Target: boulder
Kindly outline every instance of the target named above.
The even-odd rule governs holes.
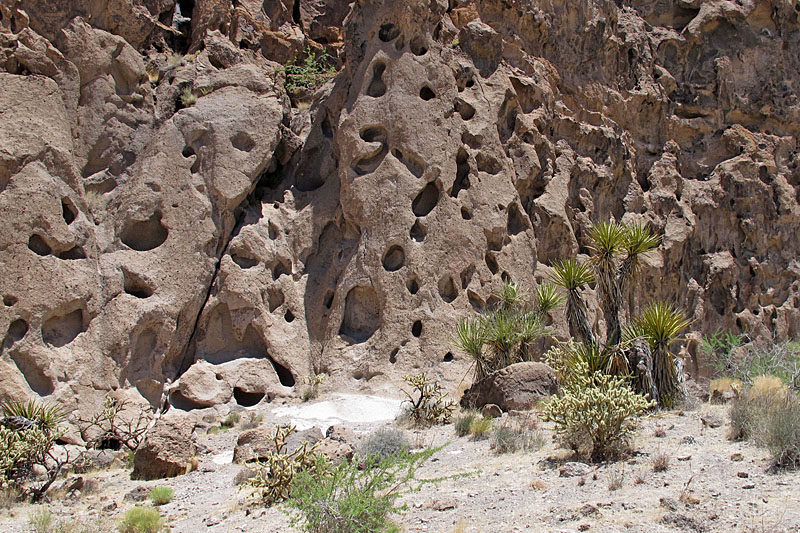
[[[544,363],[536,362],[523,362],[514,364],[490,374],[467,389],[461,399],[461,406],[465,408],[480,408],[489,404],[494,404],[503,411],[532,409],[540,401],[558,391],[558,381],[552,369]]]
[[[131,475],[132,479],[152,480],[178,476],[187,473],[196,467],[196,447],[192,435],[193,426],[189,420],[171,418],[160,420],[148,433],[143,443],[136,451],[134,457],[134,468]]]
[[[268,428],[264,427],[244,431],[238,437],[234,451],[233,462],[240,464],[264,459],[276,451],[275,444],[272,437],[275,433],[275,427]],[[292,433],[286,440],[286,446],[283,451],[287,453],[291,453],[299,448],[303,442],[308,442],[310,446],[324,438],[319,428],[315,427]]]

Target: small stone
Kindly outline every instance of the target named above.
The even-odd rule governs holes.
[[[578,526],[578,530],[581,531],[587,531],[590,529],[590,525],[588,524],[581,524]]]
[[[109,503],[102,507],[102,511],[105,512],[110,512],[114,511],[117,507],[117,503],[113,501]]]
[[[219,517],[215,516],[209,516],[204,519],[203,522],[207,527],[211,527],[219,524],[221,520],[220,519]]]
[[[456,502],[449,499],[440,499],[436,498],[431,504],[431,508],[437,511],[443,511],[455,509],[457,507]]]
[[[746,472],[738,472],[737,475],[740,478],[748,478],[749,476],[750,475]]]
[[[690,455],[685,455],[681,456],[678,456],[677,459],[679,461],[687,461],[691,460],[692,456]]]
[[[585,476],[589,474],[591,470],[587,464],[578,462],[569,462],[562,465],[559,469],[559,477],[580,477]]]
[[[723,425],[724,421],[722,417],[718,415],[714,414],[707,414],[702,416],[701,417],[701,421],[705,427],[706,426],[710,428],[717,428]]]
[[[753,483],[748,483],[741,487],[744,489],[753,489],[755,488],[755,484]]]
[[[499,406],[495,404],[485,404],[481,411],[483,417],[488,418],[498,418],[502,416],[503,412]]]
[[[741,453],[737,452],[735,453],[734,453],[730,456],[730,460],[735,462],[739,462],[743,460],[743,456]]]

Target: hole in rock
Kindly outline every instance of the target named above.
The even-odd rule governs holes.
[[[47,396],[53,393],[55,387],[52,379],[45,374],[38,361],[27,353],[20,350],[16,350],[10,353],[10,356],[32,390],[41,396]]]
[[[360,135],[361,139],[368,143],[374,142],[378,142],[385,143],[387,138],[387,132],[386,128],[381,125],[373,125],[362,128]]]
[[[414,55],[418,56],[422,56],[426,54],[428,50],[426,42],[423,36],[414,36],[409,43],[410,49]]]
[[[50,254],[52,250],[48,244],[44,240],[41,236],[35,234],[30,237],[28,244],[28,248],[38,255],[42,256],[46,256]]]
[[[269,309],[270,312],[273,312],[284,303],[285,299],[284,295],[280,288],[274,287],[270,287],[267,292],[267,297]]]
[[[161,221],[162,215],[160,211],[156,211],[146,221],[129,221],[124,228],[120,237],[122,242],[133,250],[140,251],[147,251],[156,248],[165,242],[168,236],[168,231]]]
[[[389,359],[390,364],[395,364],[397,361],[397,356],[399,352],[399,348],[395,348],[390,354]]]
[[[77,209],[73,203],[69,198],[62,198],[61,202],[62,204],[62,215],[64,220],[68,225],[72,223],[76,218],[78,213]]]
[[[23,339],[28,330],[28,325],[26,321],[22,319],[16,319],[9,325],[8,332],[8,336],[14,343]]]
[[[291,387],[295,386],[296,381],[293,375],[290,370],[276,361],[270,357],[270,361],[277,375],[282,386],[287,387]]]
[[[405,260],[405,254],[403,248],[398,245],[392,245],[386,252],[382,260],[382,263],[385,270],[391,272],[396,271],[403,267]]]
[[[246,152],[250,152],[255,146],[255,142],[250,135],[245,132],[240,132],[231,137],[231,142],[233,147],[240,151]]]
[[[501,279],[506,283],[512,283],[512,279],[510,275],[507,271],[503,271],[501,275]]]
[[[292,310],[287,310],[284,315],[284,320],[288,323],[292,323],[295,319],[295,315],[290,311]]]
[[[468,300],[470,304],[476,311],[481,312],[484,310],[485,305],[483,301],[478,294],[471,290],[467,292]]]
[[[482,145],[482,139],[483,139],[481,135],[473,135],[467,131],[464,131],[461,136],[461,141],[468,146],[473,149],[479,149]]]
[[[124,288],[124,292],[140,299],[148,298],[153,295],[153,291],[143,279],[138,275],[123,269]]]
[[[207,406],[185,397],[180,391],[176,390],[170,394],[170,402],[172,406],[179,410],[188,411],[206,408]]]
[[[401,35],[396,41],[394,46],[397,51],[402,51],[405,45],[405,41],[404,36]]]
[[[406,166],[407,169],[416,177],[421,177],[425,171],[426,165],[424,161],[418,156],[411,154],[405,154],[398,149],[393,149],[392,152],[393,156]]]
[[[472,218],[472,213],[468,208],[464,207],[461,208],[461,213],[462,219],[467,220],[471,220]]]
[[[422,323],[419,319],[413,323],[412,328],[412,335],[417,338],[421,337],[422,329]]]
[[[410,231],[410,237],[416,242],[422,242],[425,238],[427,233],[426,229],[422,223],[418,220],[416,220]]]
[[[462,289],[466,290],[469,285],[476,270],[475,265],[471,265],[465,269],[461,272],[460,277]]]
[[[476,158],[477,166],[479,171],[485,172],[489,174],[494,175],[498,174],[502,169],[502,165],[498,160],[493,157],[483,153],[479,153]]]
[[[462,190],[470,189],[471,184],[469,178],[470,167],[468,161],[468,152],[462,147],[460,147],[456,156],[456,175],[450,196],[456,198]]]
[[[386,93],[387,89],[386,85],[382,78],[386,68],[385,64],[381,62],[377,62],[373,67],[373,76],[367,88],[366,95],[372,97],[378,97],[382,96]]]
[[[186,158],[190,157],[195,156],[195,152],[193,148],[191,148],[193,147],[186,145],[182,151],[182,156]]]
[[[439,201],[440,193],[439,189],[434,182],[429,182],[422,190],[412,202],[412,210],[415,216],[419,217],[423,217],[427,215],[432,211]]]
[[[251,407],[257,405],[264,397],[266,393],[260,392],[248,392],[238,387],[234,387],[233,394],[235,400],[238,405],[245,407]]]
[[[359,286],[351,289],[346,296],[344,313],[339,333],[351,339],[356,343],[366,342],[379,328],[381,320],[381,311],[380,304],[377,294],[373,288],[365,286]]]
[[[447,353],[446,353],[443,359],[443,362],[452,362],[454,359],[454,354],[453,356],[452,352],[449,352]]]
[[[86,255],[81,246],[76,246],[58,254],[57,258],[64,260],[74,260],[85,259]]]
[[[449,303],[455,300],[458,294],[458,291],[453,279],[451,276],[448,275],[441,278],[438,283],[438,291],[440,296],[445,302]]]
[[[471,120],[474,116],[476,112],[475,108],[470,104],[458,97],[454,102],[454,110],[461,116],[462,120],[466,121]]]
[[[378,34],[379,39],[384,42],[389,42],[397,38],[400,34],[400,29],[391,23],[388,23],[381,25]]]
[[[119,439],[112,437],[107,437],[102,439],[101,439],[97,445],[99,449],[118,451],[122,448],[122,443]]]
[[[324,300],[324,306],[329,310],[332,306],[333,301],[335,293],[334,292],[329,290],[326,294]]]
[[[77,309],[66,314],[53,316],[44,321],[42,328],[42,339],[49,345],[57,347],[61,347],[73,341],[84,329],[84,319],[82,309]]]
[[[410,294],[414,295],[415,294],[419,291],[419,286],[417,281],[414,277],[407,282],[407,290],[408,290]]]
[[[509,235],[516,235],[525,231],[530,227],[525,217],[521,212],[516,203],[514,203],[509,206],[508,212],[507,229]]]
[[[244,269],[248,269],[256,266],[259,262],[258,260],[247,255],[241,252],[231,252],[231,258],[240,268]]]
[[[499,266],[493,254],[487,253],[485,256],[485,261],[487,266],[492,274],[497,274],[498,270],[499,270]]]
[[[384,143],[378,150],[371,154],[356,160],[355,164],[353,168],[357,175],[361,176],[375,171],[383,160],[388,151],[388,146]]]
[[[14,305],[17,303],[18,299],[16,297],[9,295],[7,295],[3,297],[3,301],[4,305],[9,307]]]
[[[421,99],[425,100],[423,101],[428,101],[434,98],[435,98],[435,94],[433,90],[429,87],[424,85],[421,89],[419,94]]]
[[[291,265],[287,265],[283,260],[278,260],[277,264],[273,267],[273,275],[272,273],[273,280],[277,280],[280,276],[285,275],[291,275]]]

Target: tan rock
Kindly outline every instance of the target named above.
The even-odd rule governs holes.
[[[135,479],[151,480],[178,476],[190,472],[196,465],[196,447],[192,438],[192,424],[188,420],[171,417],[161,419],[148,433],[143,444],[138,447],[134,455],[134,467],[131,477]]]
[[[552,369],[543,363],[533,362],[523,362],[514,364],[490,374],[467,389],[461,399],[461,407],[482,407],[494,404],[497,409],[504,410],[526,410],[534,408],[537,403],[558,391],[558,381]]]

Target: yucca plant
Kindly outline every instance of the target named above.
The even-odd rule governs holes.
[[[643,338],[649,343],[652,354],[653,364],[653,380],[659,396],[657,400],[660,406],[671,407],[681,391],[682,376],[677,365],[677,357],[670,350],[670,345],[678,339],[678,335],[690,325],[684,314],[669,303],[662,302],[654,302],[643,313],[634,320],[626,332],[626,338]]]
[[[550,312],[556,309],[564,304],[564,298],[553,283],[549,282],[544,282],[537,287],[534,293],[534,308],[536,313],[542,318]]]
[[[485,339],[486,331],[485,325],[481,316],[474,318],[462,318],[458,323],[455,337],[453,344],[456,348],[462,351],[472,358],[475,366],[474,371],[476,381],[486,376],[490,371],[490,365],[484,354],[483,348]]]
[[[622,294],[619,284],[617,283],[618,263],[617,257],[623,248],[626,240],[626,227],[615,222],[601,222],[592,226],[589,232],[589,236],[592,242],[591,249],[595,252],[590,261],[595,273],[597,284],[597,292],[603,313],[606,319],[607,333],[606,344],[613,345],[619,343],[621,336],[621,327],[619,313],[622,301]]]
[[[551,281],[556,285],[562,287],[567,291],[566,302],[566,311],[570,334],[580,340],[590,343],[595,343],[594,336],[590,327],[585,303],[580,293],[580,289],[595,280],[594,275],[589,266],[574,259],[564,259],[554,264]]]
[[[32,400],[28,401],[8,400],[0,405],[0,411],[5,419],[17,419],[15,420],[9,420],[9,425],[33,425],[45,431],[53,432],[64,418],[64,414],[62,410],[59,406],[46,405]],[[21,427],[18,429],[25,429],[27,428]]]

